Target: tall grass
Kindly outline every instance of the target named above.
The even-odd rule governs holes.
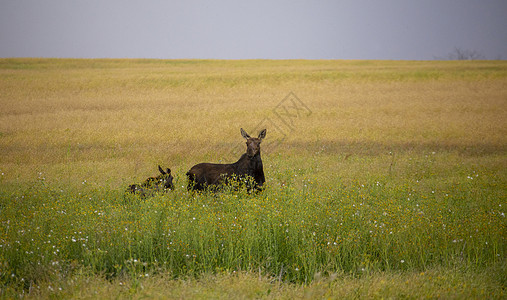
[[[181,189],[167,195],[160,195],[143,200],[133,196],[101,189],[78,193],[52,188],[39,183],[20,194],[3,195],[2,226],[3,281],[32,281],[54,271],[66,273],[76,267],[89,267],[95,272],[113,276],[126,272],[133,275],[168,272],[175,277],[227,271],[256,271],[293,282],[308,282],[318,273],[344,272],[359,275],[370,272],[412,270],[423,271],[434,266],[476,268],[505,263],[505,218],[502,206],[505,202],[482,188],[495,178],[464,178],[449,190],[430,190],[418,183],[394,186],[392,181],[381,178],[323,191],[321,186],[304,177],[300,179],[294,173],[294,178],[287,178],[283,187],[268,186],[266,193],[252,195],[233,191],[214,194],[191,194]]]
[[[0,59],[0,174],[0,282],[12,291],[29,291],[42,281],[55,282],[83,272],[111,279],[148,277],[193,278],[208,274],[253,273],[282,282],[310,284],[318,276],[344,274],[357,278],[378,274],[422,273],[437,269],[483,274],[484,270],[497,270],[489,275],[498,286],[505,285],[505,271],[506,141],[506,66],[504,62],[352,62],[328,61],[203,61],[58,60]],[[268,127],[266,142],[284,137],[276,147],[265,145],[263,157],[267,183],[264,192],[252,194],[232,189],[210,194],[187,193],[185,173],[195,162],[231,162],[237,159],[232,149],[241,144],[240,126],[250,132],[266,117],[279,127]],[[155,174],[157,164],[173,169],[176,190],[145,199],[125,193],[127,185]],[[296,118],[291,128],[280,122],[272,110],[291,90],[312,112]]]

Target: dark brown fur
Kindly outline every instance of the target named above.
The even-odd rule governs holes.
[[[226,183],[229,179],[234,178],[238,180],[248,180],[248,176],[254,181],[247,185],[248,190],[253,189],[260,190],[265,181],[262,162],[260,152],[260,144],[266,133],[266,129],[261,131],[258,138],[252,138],[241,128],[241,134],[246,140],[247,149],[245,154],[243,154],[237,162],[230,164],[224,164],[202,163],[193,166],[186,174],[189,180],[188,186],[188,190],[203,190],[209,187],[215,187],[221,184]]]

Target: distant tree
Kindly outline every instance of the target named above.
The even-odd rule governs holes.
[[[484,55],[481,53],[475,50],[470,50],[464,49],[466,50],[460,49],[462,48],[455,47],[453,51],[449,53],[448,58],[451,60],[476,60],[485,59]]]

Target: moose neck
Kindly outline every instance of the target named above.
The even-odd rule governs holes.
[[[261,156],[259,151],[258,153],[251,157],[246,154],[248,153],[244,153],[236,163],[236,164],[240,165],[247,164],[251,164],[255,162],[261,161]]]
[[[247,160],[253,161],[261,159],[261,155],[259,151],[258,153],[257,153],[253,156],[249,156],[246,152],[244,155]]]

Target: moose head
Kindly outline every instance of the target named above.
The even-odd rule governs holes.
[[[255,156],[259,154],[260,152],[260,145],[262,141],[266,135],[266,129],[262,130],[257,138],[254,138],[247,134],[245,130],[241,128],[241,133],[242,137],[246,139],[247,150],[246,153],[250,158]]]
[[[158,168],[161,174],[155,178],[157,181],[158,182],[154,184],[161,185],[163,185],[164,189],[174,189],[173,182],[173,176],[171,175],[171,171],[168,167],[165,172],[159,165]]]

